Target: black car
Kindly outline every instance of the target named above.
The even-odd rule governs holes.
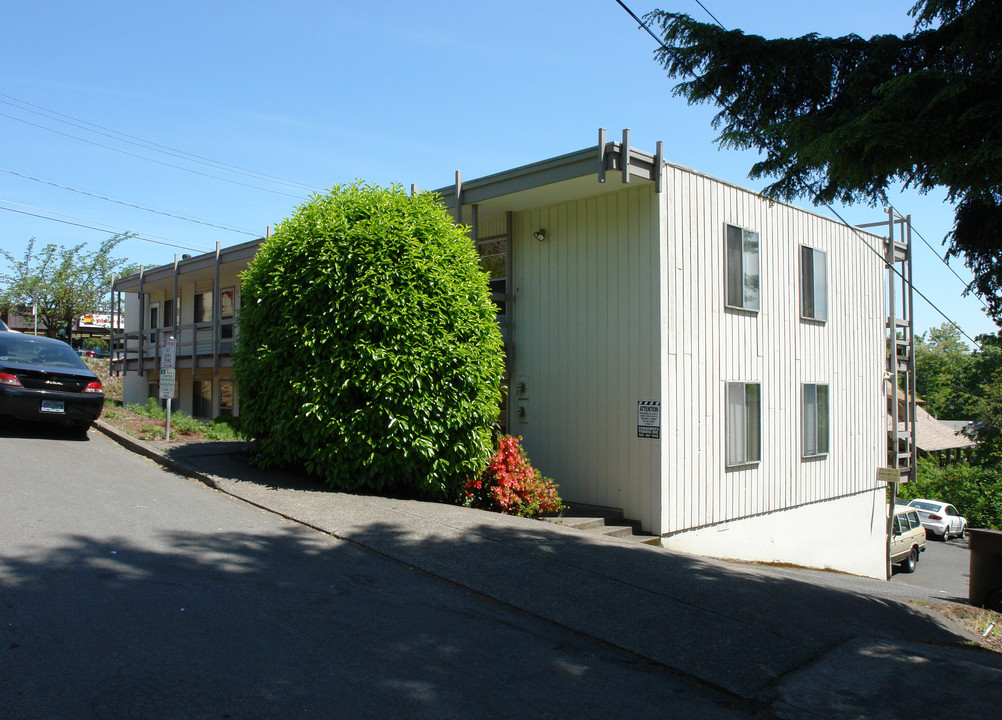
[[[70,346],[58,340],[21,334],[14,332],[0,332],[0,415],[20,419],[63,423],[85,431],[100,414],[104,401],[102,384]]]

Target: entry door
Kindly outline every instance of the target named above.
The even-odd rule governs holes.
[[[497,423],[502,434],[509,434],[510,405],[509,394],[510,379],[514,366],[514,344],[511,336],[513,324],[513,312],[511,292],[512,246],[512,213],[505,214],[499,233],[496,221],[488,221],[494,230],[493,234],[482,237],[477,236],[478,228],[474,227],[474,239],[483,269],[489,273],[488,283],[491,296],[497,310],[496,317],[504,344],[505,364],[501,390],[502,398],[499,416]]]

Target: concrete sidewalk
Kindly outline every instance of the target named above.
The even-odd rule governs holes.
[[[928,716],[930,694],[953,716],[995,716],[1002,698],[1002,656],[960,645],[972,639],[961,629],[921,605],[929,599],[914,587],[826,573],[795,573],[715,561],[573,530],[552,524],[440,504],[332,492],[294,474],[262,470],[250,465],[241,443],[144,443],[99,422],[99,429],[127,447],[235,497],[617,647],[764,706],[776,717],[887,718]]]

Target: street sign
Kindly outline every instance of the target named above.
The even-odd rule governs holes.
[[[877,470],[877,481],[883,483],[896,483],[902,481],[901,471],[895,468],[883,467],[879,467]]]
[[[168,337],[163,340],[161,348],[161,368],[171,369],[172,371],[175,367],[176,349],[176,341],[174,337]]]
[[[162,399],[169,399],[175,396],[176,383],[175,382],[175,370],[172,366],[171,368],[161,368],[160,372],[159,391],[159,397]]]

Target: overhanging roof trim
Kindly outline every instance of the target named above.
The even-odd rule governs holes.
[[[220,249],[219,254],[221,264],[237,262],[252,259],[265,239],[261,238]],[[215,265],[216,251],[211,251],[190,258],[178,261],[178,273],[189,273],[210,268]],[[174,273],[174,262],[149,269],[144,269],[142,276],[144,284],[162,281],[172,278]],[[140,273],[135,274],[114,280],[114,290],[121,292],[138,292],[139,287]]]
[[[507,195],[589,175],[599,175],[600,161],[596,147],[592,147],[571,153],[461,183],[462,204],[468,205]],[[630,146],[630,176],[650,181],[655,180],[657,171],[655,157]],[[607,170],[621,170],[622,143],[607,143],[605,155]],[[456,189],[454,185],[435,190],[446,207],[454,209],[456,205]]]

